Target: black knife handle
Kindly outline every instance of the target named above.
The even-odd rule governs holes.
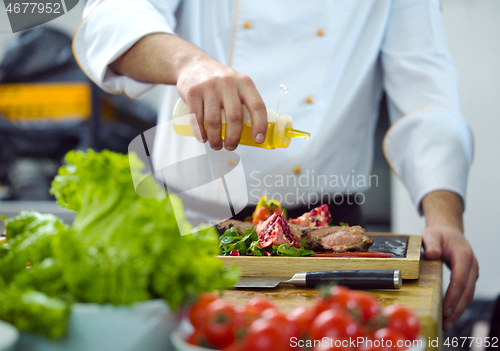
[[[400,271],[390,270],[344,270],[342,271],[329,271],[307,272],[306,275],[306,286],[312,288],[320,284],[325,284],[334,283],[354,289],[399,289],[401,285],[401,278]]]

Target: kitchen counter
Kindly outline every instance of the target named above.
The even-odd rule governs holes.
[[[419,279],[411,280],[403,280],[403,287],[398,290],[375,290],[371,291],[378,299],[382,307],[397,303],[403,304],[410,307],[418,316],[422,325],[421,332],[425,340],[426,350],[437,350],[441,348],[442,341],[442,261],[429,261],[422,259],[420,266],[420,274]],[[312,305],[317,293],[314,289],[301,289],[286,285],[282,285],[278,288],[272,289],[235,290],[225,291],[223,298],[234,304],[244,304],[254,297],[264,297],[270,300],[283,312],[288,312],[299,306],[308,306]],[[436,341],[439,337],[438,347],[429,347],[428,341]]]

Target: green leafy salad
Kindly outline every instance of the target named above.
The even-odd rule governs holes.
[[[279,245],[272,245],[263,249],[259,245],[259,239],[256,231],[252,229],[246,229],[242,236],[234,226],[223,233],[220,237],[219,243],[220,253],[223,255],[229,255],[233,252],[237,251],[239,255],[265,256],[265,255],[298,257],[314,255],[314,251],[305,249],[306,241],[301,242],[300,247],[291,246],[287,243]]]
[[[65,163],[52,183],[51,192],[61,206],[76,212],[75,221],[70,226],[54,215],[26,211],[13,218],[2,218],[6,226],[6,241],[0,241],[0,319],[13,324],[20,330],[41,333],[52,339],[65,335],[67,320],[72,302],[87,302],[118,305],[161,298],[173,309],[190,302],[201,292],[233,287],[239,276],[237,268],[223,268],[223,264],[216,256],[219,252],[218,243],[219,235],[213,227],[206,227],[193,234],[181,236],[178,226],[189,226],[189,222],[178,216],[182,211],[182,204],[176,196],[165,196],[165,192],[158,188],[158,197],[152,199],[138,196],[135,191],[131,172],[141,173],[142,162],[136,157],[105,151],[98,153],[90,150],[86,152],[68,152]],[[151,179],[149,187],[157,187]],[[177,221],[173,211],[176,208]]]

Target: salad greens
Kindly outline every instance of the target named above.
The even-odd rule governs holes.
[[[223,268],[223,264],[218,258],[218,235],[214,227],[201,228],[193,234],[181,236],[178,226],[190,226],[182,216],[182,204],[176,196],[165,197],[165,192],[159,189],[152,179],[147,186],[157,189],[158,197],[152,199],[138,196],[134,189],[131,172],[140,172],[143,166],[140,160],[134,155],[129,156],[108,151],[96,152],[90,150],[86,152],[71,151],[65,156],[66,165],[62,167],[52,183],[51,192],[61,206],[76,211],[76,217],[72,225],[65,224],[62,219],[52,215],[26,211],[13,218],[2,218],[6,226],[7,243],[0,247],[0,319],[14,324],[18,329],[43,333],[52,339],[64,335],[67,318],[72,302],[85,302],[125,304],[163,297],[172,309],[193,301],[200,292],[231,288],[238,279],[238,268]]]
[[[299,248],[289,245],[288,243],[280,245],[273,245],[264,249],[259,247],[258,242],[258,237],[256,231],[252,229],[246,229],[242,236],[234,226],[223,233],[220,237],[219,242],[219,247],[221,255],[229,255],[231,251],[236,250],[242,255],[264,256],[268,252],[276,256],[285,256],[300,257],[313,255],[314,251],[305,249],[306,241],[302,242]]]

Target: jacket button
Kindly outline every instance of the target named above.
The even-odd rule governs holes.
[[[311,104],[314,102],[314,98],[311,96],[310,96],[306,98],[306,103]]]
[[[317,30],[316,34],[319,36],[323,36],[325,34],[324,30],[320,28],[320,29]]]
[[[246,21],[244,24],[244,28],[246,29],[250,29],[252,27],[252,23],[250,21]]]

